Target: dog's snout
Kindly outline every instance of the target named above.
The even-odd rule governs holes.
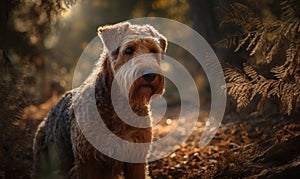
[[[149,83],[150,83],[155,80],[156,76],[156,75],[155,71],[151,70],[145,70],[144,72],[143,70],[142,76],[145,81]]]

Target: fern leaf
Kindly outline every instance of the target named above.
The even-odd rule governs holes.
[[[293,84],[288,83],[284,83],[283,86],[282,91],[280,91],[282,106],[281,104],[282,110],[282,112],[288,114],[286,115],[290,115],[293,108],[293,93],[294,95],[293,91],[294,89]]]
[[[248,51],[251,49],[256,42],[258,38],[259,36],[260,38],[261,32],[260,30],[259,30],[255,32],[254,35],[246,49]]]
[[[250,66],[244,64],[244,65],[243,69],[247,76],[248,76],[255,81],[258,81],[259,79],[259,77],[256,71]]]
[[[250,54],[250,56],[253,56],[257,51],[257,50],[263,46],[263,43],[265,43],[264,40],[265,42],[266,31],[263,31],[261,34],[257,43],[253,49]]]
[[[279,36],[278,38],[275,42],[271,48],[271,49],[268,53],[265,60],[265,64],[267,64],[271,63],[272,60],[274,55],[277,53],[279,45],[281,40]]]
[[[251,9],[244,5],[240,3],[232,3],[225,7],[219,8],[217,9],[220,21],[221,21],[220,25],[226,24],[230,23],[235,24],[242,27],[248,27],[245,29],[249,30],[254,26],[259,26],[261,25],[261,21],[259,19]]]
[[[224,70],[225,77],[227,81],[226,85],[228,94],[234,98],[237,102],[237,111],[239,111],[244,108],[250,103],[250,99],[251,83],[248,79],[247,76],[238,70],[234,68],[225,67]]]
[[[274,76],[279,79],[283,79],[282,80],[295,73],[295,72],[297,68],[298,61],[300,57],[299,54],[300,47],[300,43],[296,42],[292,42],[289,44],[289,48],[286,51],[286,60],[283,65],[274,67],[269,71],[275,74],[274,75]],[[298,41],[300,41],[299,39]]]
[[[284,20],[288,20],[293,19],[299,17],[298,14],[299,16],[299,1],[293,0],[283,0],[280,4],[281,6],[281,10],[282,8],[283,12],[281,16],[282,19]],[[298,1],[298,5],[297,3]]]
[[[215,44],[216,47],[219,48],[229,48],[236,45],[236,42],[238,37],[237,35],[233,35],[233,36],[227,38],[219,41],[216,43]]]
[[[279,93],[279,89],[280,81],[276,80],[274,80],[274,81],[270,87],[271,88],[268,92],[267,94],[267,98],[270,98],[272,96],[276,96],[278,98],[280,97]]]
[[[224,70],[225,79],[229,81],[227,82],[232,82],[245,83],[249,83],[249,81],[246,75],[245,75],[237,69],[232,67],[225,67]]]
[[[246,37],[240,40],[239,41],[237,48],[233,51],[236,52],[246,43],[246,41],[250,38],[251,34],[252,33],[248,33]]]

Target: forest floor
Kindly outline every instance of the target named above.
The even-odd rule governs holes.
[[[216,135],[208,145],[199,149],[199,141],[207,120],[208,114],[205,110],[200,113],[201,118],[199,119],[193,132],[187,140],[175,149],[174,153],[160,160],[150,163],[151,175],[154,178],[270,178],[300,178],[300,121],[299,116],[288,119],[282,116],[277,115],[266,117],[261,117],[254,113],[245,117],[234,112],[230,114],[225,115],[223,122]],[[167,126],[162,126],[155,130],[154,136],[158,136],[162,135],[161,131],[167,130]]]
[[[192,133],[187,140],[180,145],[174,145],[174,152],[167,156],[159,160],[149,163],[150,175],[154,178],[237,178],[265,178],[269,177],[274,178],[299,178],[300,174],[300,120],[298,116],[288,118],[278,115],[264,117],[254,114],[243,116],[234,112],[226,114],[222,124],[212,141],[205,147],[199,148],[199,141],[207,120],[208,115],[208,111],[200,111],[200,117]],[[24,129],[23,143],[25,144],[17,157],[10,160],[7,164],[7,171],[0,171],[0,178],[30,178],[30,174],[32,162],[32,140],[37,126],[50,109],[56,103],[57,97],[49,99],[46,103],[36,106],[28,106],[25,110],[21,120],[18,125]],[[161,121],[154,129],[154,138],[159,138],[165,135],[179,124],[177,119],[170,117]],[[175,138],[169,141],[169,146],[176,142]],[[173,110],[179,110],[175,106]]]

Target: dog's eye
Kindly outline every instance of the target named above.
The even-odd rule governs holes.
[[[125,54],[130,55],[132,55],[134,53],[134,49],[131,47],[129,47],[125,49]]]

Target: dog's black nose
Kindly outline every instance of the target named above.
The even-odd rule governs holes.
[[[145,81],[149,83],[151,83],[156,77],[156,73],[154,71],[150,70],[145,70],[144,72],[143,70],[142,76]]]

